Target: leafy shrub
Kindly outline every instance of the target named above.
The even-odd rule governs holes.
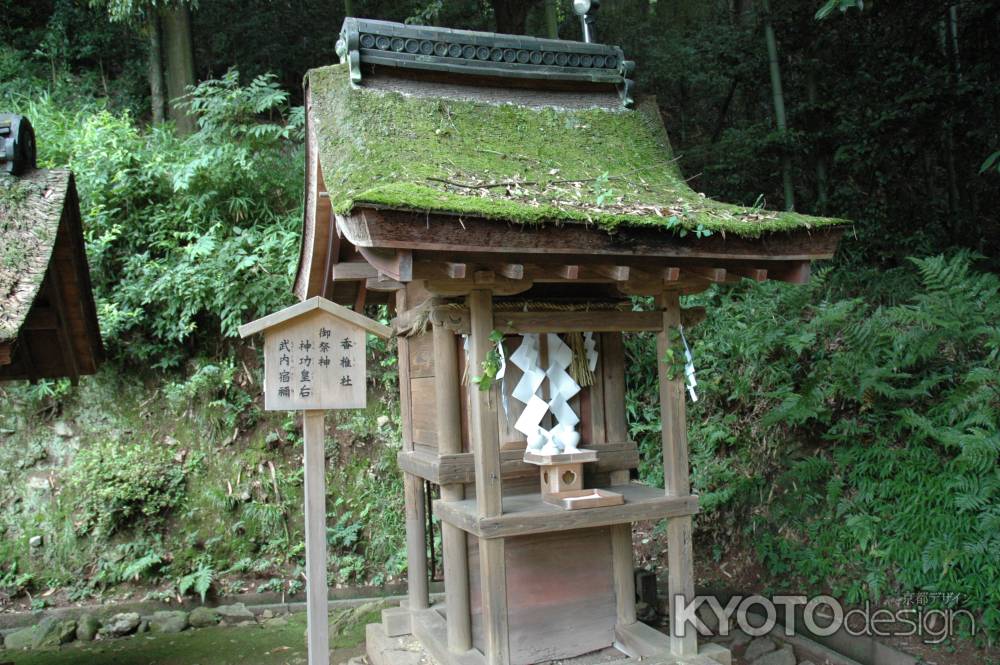
[[[186,468],[175,461],[173,451],[167,446],[140,442],[113,440],[83,449],[79,452],[70,471],[67,490],[76,500],[78,531],[105,537],[141,524],[145,527],[156,526],[180,503],[184,492]]]
[[[709,305],[707,321],[695,331],[695,352],[701,400],[688,408],[694,489],[700,493],[705,513],[698,523],[720,545],[746,528],[766,569],[783,585],[830,589],[852,602],[917,591],[958,594],[960,604],[979,613],[982,627],[995,635],[1000,631],[1000,479],[1000,277],[975,271],[969,254],[913,259],[919,281],[905,270],[879,276],[897,286],[894,304],[876,305],[854,297],[829,297],[831,291],[847,290],[843,281],[834,288],[827,272],[806,286],[746,283],[728,292],[714,291],[698,298]],[[629,413],[632,431],[650,465],[642,469],[648,480],[662,482],[654,363],[640,361],[654,356],[651,339],[641,337],[630,342]]]
[[[178,367],[198,346],[217,354],[219,338],[234,336],[241,322],[288,304],[295,263],[302,187],[302,169],[288,164],[302,164],[303,110],[287,108],[287,95],[266,75],[241,87],[238,72],[232,69],[221,79],[202,82],[189,94],[188,105],[199,113],[200,132],[180,139],[168,128],[142,129],[129,112],[111,112],[104,102],[53,95],[42,89],[2,90],[11,108],[30,117],[39,136],[40,166],[72,168],[80,194],[88,254],[103,336],[113,355],[157,367]]]

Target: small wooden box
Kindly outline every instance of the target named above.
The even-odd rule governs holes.
[[[624,499],[621,494],[601,489],[582,489],[580,490],[573,490],[543,495],[543,499],[546,503],[569,510],[603,507],[624,504]]]

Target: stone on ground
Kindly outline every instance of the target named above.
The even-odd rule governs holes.
[[[35,628],[32,644],[32,648],[53,648],[72,641],[75,637],[76,629],[76,620],[67,620],[61,621],[54,617],[45,617]]]
[[[227,625],[235,625],[255,622],[255,617],[253,613],[247,609],[244,603],[238,603],[231,605],[219,606],[216,610],[221,617],[223,623]]]
[[[141,621],[140,615],[135,612],[114,614],[100,630],[100,634],[110,637],[120,637],[131,634],[139,628]]]
[[[730,642],[731,649],[736,650],[741,648],[750,643],[752,638],[739,629],[735,629],[730,633],[730,637],[731,643]]]
[[[5,647],[10,650],[18,650],[32,647],[34,639],[35,631],[35,626],[30,626],[13,632],[7,635],[5,639]]]
[[[752,640],[743,655],[746,661],[752,663],[761,656],[775,650],[777,646],[773,640],[768,637],[762,637]]]
[[[194,609],[190,614],[188,620],[191,626],[195,628],[200,628],[213,626],[219,623],[222,617],[219,612],[212,608],[202,606]]]
[[[797,662],[795,657],[793,648],[789,645],[786,645],[779,650],[768,653],[760,657],[755,660],[751,661],[751,665],[796,665]]]
[[[181,611],[157,611],[152,616],[149,621],[150,632],[167,634],[180,633],[189,627],[189,616],[187,612]]]
[[[90,613],[83,613],[80,617],[77,623],[76,634],[77,641],[89,642],[94,640],[97,635],[101,625],[98,619]]]

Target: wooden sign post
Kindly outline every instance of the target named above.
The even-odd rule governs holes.
[[[325,466],[324,410],[362,408],[366,407],[366,331],[386,339],[392,334],[389,328],[360,314],[320,297],[315,297],[245,325],[239,329],[241,337],[264,333],[264,410],[303,410],[304,457],[305,531],[307,590],[308,653],[309,665],[329,665]]]

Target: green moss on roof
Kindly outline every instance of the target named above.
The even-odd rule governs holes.
[[[15,338],[39,290],[49,264],[65,201],[70,175],[68,171],[52,171],[36,170],[19,177],[0,175],[0,343]]]
[[[311,70],[307,75],[325,183],[335,211],[344,214],[365,203],[402,209],[483,217],[523,223],[588,223],[612,232],[621,226],[672,228],[682,234],[717,232],[753,237],[769,232],[838,224],[844,221],[726,204],[705,197],[686,185],[673,156],[663,125],[655,109],[624,110],[539,108],[401,94],[350,85],[347,66],[340,65]]]

